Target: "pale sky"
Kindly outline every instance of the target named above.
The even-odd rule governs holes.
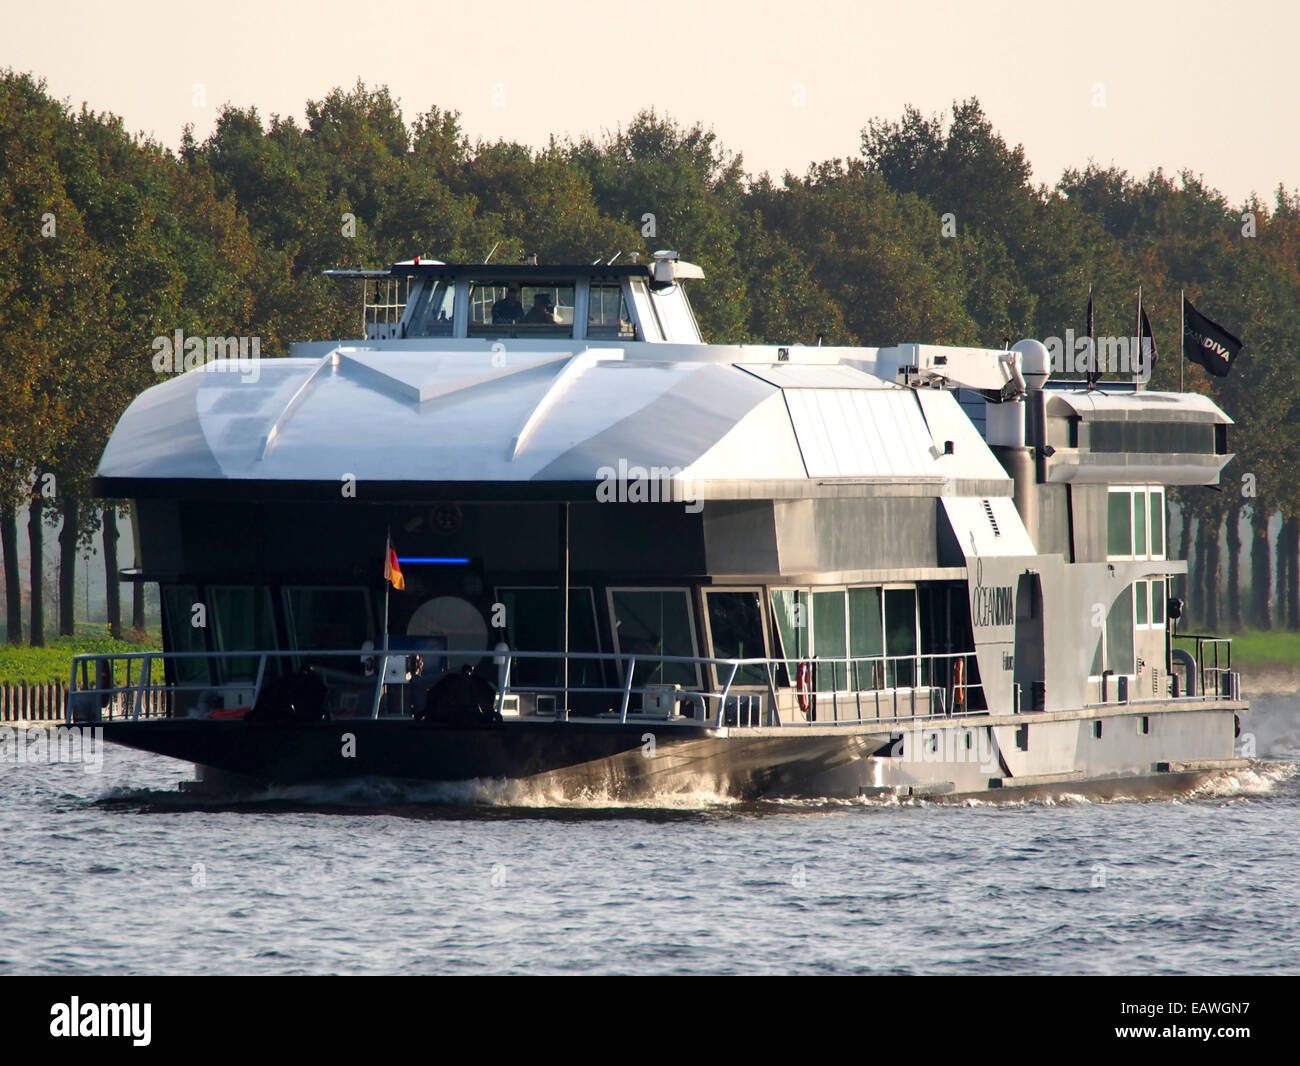
[[[1117,165],[1134,174],[1190,168],[1238,203],[1255,190],[1271,203],[1274,187],[1300,188],[1300,5],[1291,0],[1100,0],[1067,4],[1015,0],[752,3],[522,2],[277,2],[273,0],[126,0],[122,3],[0,0],[0,65],[44,76],[53,95],[119,114],[129,127],[175,147],[186,122],[203,138],[225,101],[301,118],[306,101],[358,80],[390,86],[409,121],[432,105],[459,111],[470,138],[544,145],[550,135],[599,134],[651,106],[685,123],[701,121],[744,158],[747,171],[802,172],[811,161],[857,155],[860,130],[872,116],[896,120],[909,102],[928,114],[974,94],[1007,142],[1024,144],[1036,181],[1054,183],[1066,166]]]

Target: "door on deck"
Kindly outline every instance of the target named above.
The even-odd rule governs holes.
[[[1020,691],[1020,708],[1025,711],[1045,710],[1045,671],[1044,618],[1040,575],[1031,573],[1020,574],[1017,585],[1015,613],[1016,621],[1014,655],[1014,680]]]

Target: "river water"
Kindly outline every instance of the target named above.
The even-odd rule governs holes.
[[[1300,696],[1258,696],[1244,728],[1254,734],[1262,764],[1171,800],[1091,802],[1076,798],[1000,805],[872,802],[738,803],[707,795],[665,798],[654,806],[618,806],[602,800],[563,804],[484,786],[405,791],[375,785],[270,795],[258,801],[215,807],[176,793],[193,768],[164,758],[108,747],[99,774],[71,765],[0,763],[0,973],[82,974],[551,973],[1300,973]]]

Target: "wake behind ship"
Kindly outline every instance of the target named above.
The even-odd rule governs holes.
[[[367,286],[364,339],[296,344],[289,359],[211,362],[145,391],[120,419],[94,483],[100,496],[133,499],[141,566],[126,577],[160,585],[164,651],[77,658],[70,716],[102,724],[109,740],[197,763],[203,777],[274,785],[375,777],[441,782],[502,779],[625,797],[704,789],[742,796],[1024,795],[1055,791],[1121,793],[1184,785],[1232,765],[1243,704],[1227,641],[1175,634],[1180,604],[1169,590],[1187,564],[1168,557],[1167,487],[1215,484],[1227,460],[1227,416],[1205,396],[1049,381],[1047,349],[1031,340],[1004,350],[905,344],[881,348],[703,344],[683,284],[703,272],[666,251],[646,263],[499,267],[413,260],[381,271],[331,271]]]

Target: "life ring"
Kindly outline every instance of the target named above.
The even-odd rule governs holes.
[[[811,664],[807,661],[801,661],[796,672],[796,692],[798,704],[802,713],[808,718],[811,708],[815,706],[816,695],[812,685],[812,671]]]
[[[963,707],[966,702],[966,694],[965,663],[964,658],[960,657],[954,661],[953,682],[953,707]]]

